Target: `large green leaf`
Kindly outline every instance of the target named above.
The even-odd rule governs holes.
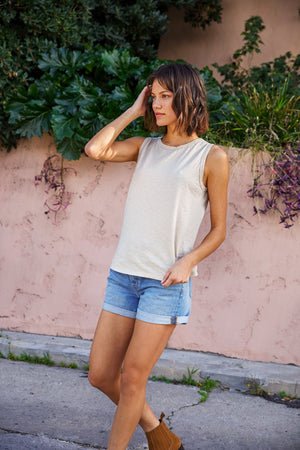
[[[65,159],[69,160],[78,160],[81,156],[81,154],[84,149],[85,144],[88,140],[86,136],[81,132],[76,132],[70,139],[66,138],[61,141],[57,142],[57,148],[58,152],[62,154]]]
[[[19,123],[17,122],[21,120],[21,117],[24,117],[24,112],[26,104],[28,101],[28,95],[27,90],[23,87],[18,90],[19,91],[9,97],[6,103],[5,107],[5,111],[10,115],[9,119],[9,123],[14,124]]]
[[[124,82],[126,82],[129,78],[133,78],[137,80],[141,74],[143,64],[140,58],[132,56],[129,51],[125,49],[121,53],[117,50],[109,51],[111,52],[105,51],[103,52],[101,57],[102,63],[106,72],[111,75]]]
[[[78,118],[74,116],[70,115],[67,116],[63,114],[59,114],[56,108],[54,107],[51,122],[52,128],[55,138],[59,141],[65,138],[71,138],[74,134],[79,124]]]
[[[18,131],[22,137],[30,138],[36,135],[42,137],[43,133],[49,131],[51,126],[50,122],[52,111],[48,106],[43,100],[31,100],[26,106],[24,118],[21,122],[18,128]]]
[[[52,48],[49,54],[42,53],[38,63],[39,68],[44,71],[48,71],[52,77],[57,71],[61,71],[66,73],[69,75],[74,73],[83,68],[89,61],[89,54],[79,51],[72,51],[68,49],[64,48],[57,48],[59,49]]]
[[[52,112],[53,100],[53,95],[51,95],[49,89],[47,93],[45,90],[39,90],[37,86],[34,83],[28,90],[22,89],[17,93],[15,97],[11,97],[8,102],[6,109],[10,114],[9,122],[13,124],[17,125],[17,133],[21,136],[30,138],[36,135],[41,137],[45,131],[49,131],[51,126],[50,121]]]

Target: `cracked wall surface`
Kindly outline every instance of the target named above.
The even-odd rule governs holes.
[[[102,163],[83,157],[79,161],[65,162],[66,167],[73,167],[78,175],[70,172],[65,175],[66,188],[71,194],[71,203],[55,224],[51,215],[44,214],[44,203],[47,197],[45,184],[34,185],[34,176],[38,174],[46,158],[56,152],[52,138],[46,134],[42,139],[21,140],[16,150],[0,152],[1,166],[0,199],[1,203],[0,234],[0,328],[35,333],[92,338],[103,299],[109,268],[119,237],[125,200],[135,163]],[[287,230],[282,227],[277,216],[253,216],[252,201],[246,193],[250,186],[252,156],[250,152],[230,149],[229,154],[231,171],[229,191],[228,224],[227,238],[220,248],[198,266],[199,275],[193,281],[192,312],[188,326],[178,326],[168,344],[172,348],[198,350],[253,360],[300,364],[299,345],[299,302],[300,296],[299,253],[300,231],[299,222]],[[209,229],[208,210],[196,242],[201,241]]]

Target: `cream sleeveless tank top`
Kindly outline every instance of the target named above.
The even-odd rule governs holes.
[[[174,147],[163,144],[160,138],[146,138],[140,149],[137,163],[130,186],[124,213],[123,225],[118,245],[111,267],[115,271],[128,274],[161,280],[171,265],[178,259],[193,249],[197,234],[207,206],[208,198],[207,190],[203,183],[203,175],[206,158],[210,149],[213,145],[200,138],[186,144]],[[192,272],[192,276],[198,275],[196,266]]]

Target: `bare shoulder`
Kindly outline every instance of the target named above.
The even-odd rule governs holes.
[[[227,153],[220,147],[216,145],[213,145],[208,153],[205,165],[203,181],[205,186],[207,186],[209,180],[213,181],[214,180],[218,181],[223,180],[228,183],[229,173],[229,166]]]
[[[220,147],[216,145],[213,145],[210,150],[207,157],[206,164],[206,168],[208,172],[228,171],[228,157],[226,152]]]
[[[220,147],[216,145],[213,145],[210,150],[207,157],[207,162],[210,164],[228,164],[228,157],[226,152]]]

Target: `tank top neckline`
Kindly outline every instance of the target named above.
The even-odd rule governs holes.
[[[158,139],[162,147],[163,148],[169,150],[175,150],[183,148],[187,146],[198,142],[202,141],[204,140],[200,137],[184,144],[183,144],[176,146],[171,146],[163,143],[162,141],[163,137],[159,137]]]

